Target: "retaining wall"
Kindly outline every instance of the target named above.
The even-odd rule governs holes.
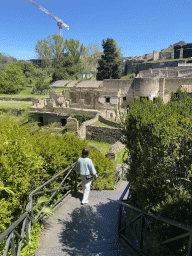
[[[118,123],[116,123],[116,122],[105,118],[100,115],[99,116],[98,120],[101,122],[114,127],[117,128],[118,128]]]
[[[108,143],[114,143],[119,140],[122,136],[122,130],[118,128],[101,127],[99,126],[88,125],[87,127],[86,125],[86,138],[90,140],[100,141]]]
[[[96,122],[97,121],[98,121],[99,116],[99,112],[93,119],[83,122],[79,129],[77,131],[77,135],[81,136],[79,137],[83,139],[87,138],[86,137],[86,134],[87,126],[89,126]]]

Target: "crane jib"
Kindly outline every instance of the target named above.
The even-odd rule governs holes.
[[[44,8],[40,5],[38,4],[33,0],[29,0],[29,1],[41,10],[54,19],[60,23],[59,28],[60,29],[62,29],[62,25],[64,25],[67,29],[68,30],[69,30],[69,26],[67,25],[60,19],[50,12]]]

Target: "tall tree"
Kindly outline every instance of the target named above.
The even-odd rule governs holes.
[[[66,80],[71,79],[69,80],[74,80],[78,79],[78,75],[80,72],[80,65],[75,63],[73,56],[67,55],[63,55],[60,60],[60,62],[55,65],[55,70],[52,75],[52,82],[59,80]]]
[[[81,73],[89,74],[93,74],[93,76],[96,76],[98,63],[98,57],[100,58],[102,51],[99,47],[97,43],[90,43],[86,48],[84,56],[80,59],[81,69]]]
[[[8,64],[5,71],[0,71],[0,93],[11,94],[13,93],[14,94],[22,90],[24,85],[26,82],[25,77],[23,74],[21,67],[15,64]]]
[[[5,71],[7,65],[13,63],[17,61],[16,59],[10,56],[6,57],[4,53],[0,53],[0,70],[4,70]]]
[[[75,80],[73,79],[78,79],[78,75],[80,72],[80,57],[84,55],[86,50],[82,43],[80,46],[79,40],[75,40],[70,38],[68,41],[66,38],[64,45],[64,51],[66,52],[62,53],[58,63],[57,61],[54,65],[55,69],[52,76],[52,81],[70,79]]]
[[[99,65],[97,69],[97,73],[96,78],[97,80],[110,79],[118,79],[121,77],[120,70],[120,61],[122,56],[121,52],[121,48],[118,47],[116,42],[114,39],[108,38],[107,39],[102,41],[102,46],[104,50],[100,60],[98,61]]]
[[[80,57],[84,55],[85,54],[85,50],[86,50],[84,46],[83,45],[82,43],[80,46],[79,40],[75,40],[70,38],[69,40],[66,39],[64,44],[65,52],[73,57],[74,63],[77,64],[79,63]]]
[[[35,50],[37,54],[40,58],[44,60],[54,58],[55,58],[57,62],[59,60],[61,56],[64,51],[64,42],[63,38],[58,35],[54,34],[51,38],[50,34],[47,39],[41,40],[40,41],[38,40],[36,45],[35,46]]]

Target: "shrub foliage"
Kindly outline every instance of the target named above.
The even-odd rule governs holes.
[[[27,123],[14,120],[10,120],[2,117],[0,120],[0,213],[0,234],[6,229],[24,213],[28,197],[30,192],[76,161],[81,155],[82,150],[86,145],[87,141],[76,138],[74,134],[70,133],[51,135],[49,131],[45,131],[37,129],[35,131],[33,126]],[[98,173],[104,172],[115,172],[115,168],[113,162],[105,158],[99,151],[90,148],[90,156],[92,159]],[[64,186],[73,185],[75,184],[75,171],[66,179]],[[60,183],[63,176],[59,179],[55,180],[45,189],[55,189]],[[103,182],[105,186],[112,187],[113,185],[109,177],[109,181],[105,180]],[[58,195],[53,201],[53,203],[63,195],[59,192]],[[34,196],[34,205],[37,203],[39,196]],[[98,188],[103,189],[102,181],[98,183]],[[4,245],[2,242],[0,249],[0,255],[3,250]],[[81,182],[79,174],[77,182]],[[65,193],[69,188],[62,192]]]
[[[126,138],[126,145],[129,151],[129,159],[130,169],[127,178],[130,182],[131,192],[131,203],[145,211],[152,211],[163,216],[188,225],[192,225],[192,208],[191,204],[192,194],[191,174],[192,164],[192,98],[186,97],[181,100],[173,97],[171,101],[165,105],[159,96],[156,102],[148,101],[145,99],[140,102],[139,99],[133,98],[133,103],[130,108],[130,110],[125,119],[124,127],[124,131]],[[171,228],[167,229],[170,233]]]

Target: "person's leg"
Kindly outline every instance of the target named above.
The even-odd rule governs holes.
[[[85,189],[84,190],[82,203],[88,203],[89,191],[90,193],[91,180],[86,180],[86,177],[84,177],[84,183],[85,181],[84,185],[85,183]]]
[[[85,175],[80,175],[82,183],[82,186],[83,192],[84,194],[85,186]]]

